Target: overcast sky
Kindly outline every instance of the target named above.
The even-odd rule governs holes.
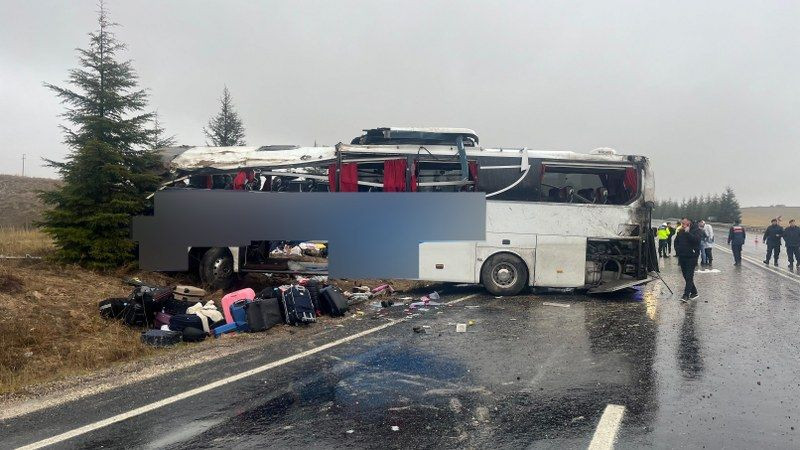
[[[111,18],[122,25],[116,31],[150,96],[150,104],[181,144],[204,145],[202,127],[216,110],[223,85],[228,86],[247,129],[247,144],[331,144],[352,139],[362,128],[381,126],[453,126],[475,128],[484,146],[518,146],[586,152],[601,146],[650,157],[654,163],[658,198],[679,198],[734,187],[743,205],[800,204],[800,51],[800,2],[674,1],[657,2],[573,1],[530,2],[334,1],[108,1]],[[41,82],[63,83],[70,68],[76,67],[75,47],[87,47],[87,33],[96,27],[96,1],[0,1],[0,173],[20,173],[22,152],[28,154],[27,175],[54,176],[41,162],[42,157],[60,159],[67,153],[58,127],[63,107]]]

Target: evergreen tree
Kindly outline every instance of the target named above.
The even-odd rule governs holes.
[[[726,187],[726,188],[720,199],[720,210],[719,221],[732,223],[741,221],[741,215],[740,206],[734,192],[731,187]]]
[[[160,122],[158,111],[153,112],[152,125],[152,137],[149,146],[152,149],[156,149],[175,146],[176,142],[175,134],[167,136],[165,131]]]
[[[222,96],[220,99],[221,108],[218,114],[210,119],[207,126],[203,128],[204,134],[213,146],[230,146],[245,145],[244,137],[245,135],[245,130],[242,122],[234,108],[231,96],[227,87],[224,87]]]
[[[160,161],[157,155],[149,149],[154,133],[146,128],[153,115],[145,112],[147,93],[137,87],[137,76],[129,61],[119,61],[116,55],[126,47],[117,40],[111,30],[116,24],[110,22],[102,1],[98,15],[98,29],[89,34],[89,48],[78,50],[79,67],[69,72],[68,88],[45,83],[68,108],[63,116],[72,127],[62,126],[66,143],[71,150],[64,162],[45,160],[64,178],[61,189],[40,194],[44,202],[51,206],[40,225],[57,243],[56,257],[64,261],[79,263],[92,268],[111,268],[132,260],[135,246],[129,237],[131,216],[143,212],[146,206],[146,195],[158,187]]]

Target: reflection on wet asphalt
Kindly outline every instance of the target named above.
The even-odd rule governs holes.
[[[718,251],[715,261],[722,272],[695,276],[701,298],[684,306],[658,282],[625,293],[596,297],[562,293],[502,298],[482,294],[452,307],[434,308],[418,317],[357,340],[184,401],[65,442],[63,447],[242,448],[436,448],[475,447],[508,448],[586,448],[606,404],[624,405],[626,409],[616,447],[798,448],[795,432],[800,414],[800,372],[797,324],[800,284],[754,267],[730,267],[731,256]],[[676,293],[683,288],[676,259],[662,260],[664,279]],[[386,322],[369,311],[363,321],[346,323],[364,328]],[[255,365],[273,361],[268,350],[252,358]],[[466,333],[455,333],[455,323],[475,322]],[[463,289],[447,294],[446,301],[466,294]],[[542,305],[542,301],[570,304],[569,308]],[[426,333],[413,332],[413,326],[425,326]],[[205,382],[217,379],[212,370]],[[401,307],[391,313],[402,318]]]

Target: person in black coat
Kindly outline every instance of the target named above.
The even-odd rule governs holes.
[[[800,271],[800,228],[795,224],[795,220],[791,219],[789,222],[789,226],[784,229],[783,236],[787,252],[789,264],[789,269],[792,270],[796,259],[797,263],[797,267]]]
[[[683,276],[685,280],[685,286],[683,295],[681,299],[684,303],[691,299],[693,300],[699,297],[697,289],[694,283],[694,275],[698,260],[702,236],[702,232],[690,219],[684,218],[681,222],[681,228],[676,235],[674,244]]]
[[[734,265],[738,266],[741,265],[741,259],[742,247],[746,240],[746,230],[737,220],[729,230],[728,243],[731,246],[735,262]]]
[[[774,255],[774,265],[778,267],[778,260],[780,252],[781,242],[784,230],[778,223],[778,219],[772,219],[771,224],[765,231],[763,239],[767,246],[767,251],[766,258],[763,263],[768,265],[773,253]]]

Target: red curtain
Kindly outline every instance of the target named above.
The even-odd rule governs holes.
[[[630,194],[631,198],[635,196],[638,191],[638,179],[636,171],[634,168],[626,168],[624,177],[623,184]]]
[[[406,188],[406,160],[388,160],[384,162],[383,181],[383,192],[405,192]]]
[[[341,170],[339,180],[341,189],[336,189],[336,164],[329,165],[328,175],[329,181],[329,190],[332,192],[338,191],[345,192],[358,192],[358,184],[357,163],[343,163],[341,166]]]
[[[478,177],[478,168],[477,161],[469,161],[468,164],[469,173],[471,181],[475,182],[476,186],[477,185]]]

